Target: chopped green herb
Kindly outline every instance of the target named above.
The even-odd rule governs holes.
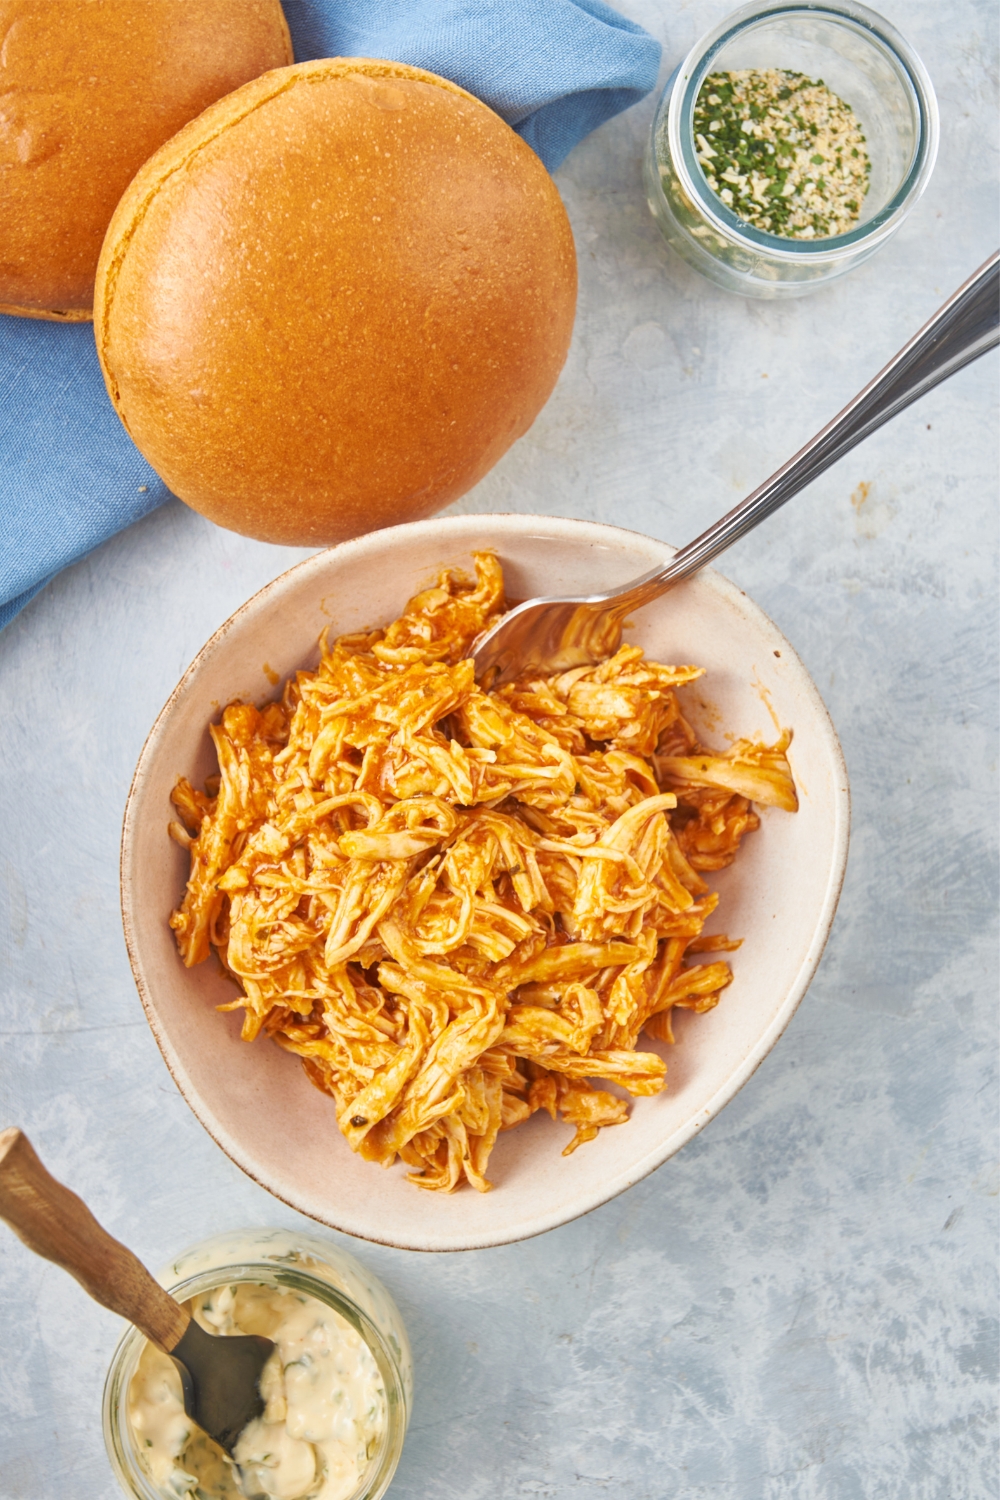
[[[861,202],[869,188],[870,161],[863,147],[865,138],[850,106],[819,81],[787,70],[745,70],[710,75],[702,86],[694,112],[694,134],[697,157],[708,184],[728,208],[749,225],[775,235],[800,239],[823,238],[848,232],[857,223]]]

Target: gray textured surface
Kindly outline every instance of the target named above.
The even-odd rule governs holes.
[[[991,355],[897,419],[727,558],[723,568],[764,606],[805,657],[840,729],[854,789],[854,842],[840,913],[819,975],[782,1042],[723,1116],[654,1176],[586,1219],[521,1246],[432,1258],[352,1244],[398,1297],[415,1344],[419,1398],[391,1500],[562,1500],[568,1496],[756,1500],[985,1500],[996,1493],[995,843],[996,355]],[[301,555],[237,539],[173,504],[63,575],[0,637],[3,1123],[18,1122],[110,1228],[152,1263],[213,1229],[297,1219],[242,1176],[194,1121],[161,1063],[131,982],[117,915],[117,841],[126,790],[146,729],[201,642],[248,594]],[[558,175],[577,237],[582,273],[578,332],[562,383],[531,433],[465,501],[463,508],[536,510],[606,519],[681,543],[768,472],[826,419],[991,251],[995,234],[995,7],[987,0],[896,0],[886,11],[926,59],[942,103],[942,154],[927,196],[890,247],[834,289],[786,306],[744,303],[699,280],[663,248],[642,199],[638,163],[652,100],[586,141]],[[1,1231],[0,1496],[4,1500],[113,1500],[99,1429],[99,1388],[119,1324]],[[636,0],[621,7],[666,39],[665,70],[726,7],[711,0],[674,7]]]

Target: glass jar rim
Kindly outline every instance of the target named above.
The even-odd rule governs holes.
[[[384,1493],[393,1476],[401,1454],[409,1416],[407,1393],[403,1372],[389,1342],[368,1315],[347,1295],[310,1268],[247,1257],[231,1264],[198,1270],[166,1288],[180,1302],[220,1286],[243,1283],[283,1286],[316,1297],[341,1315],[361,1335],[376,1360],[386,1392],[386,1422],[379,1446],[350,1500],[375,1500]],[[128,1389],[146,1338],[138,1329],[129,1326],[114,1349],[104,1385],[102,1402],[104,1431],[109,1455],[118,1480],[127,1479],[135,1495],[145,1500],[162,1500],[162,1495],[135,1460],[127,1413]]]
[[[666,111],[668,138],[673,168],[682,186],[717,231],[729,240],[780,261],[819,264],[837,259],[856,248],[871,249],[894,232],[903,216],[923,192],[935,164],[939,139],[939,119],[936,98],[931,80],[921,60],[897,30],[880,15],[854,0],[755,0],[733,12],[696,42],[670,78],[653,120],[651,150],[656,160],[656,143]],[[711,189],[696,163],[691,117],[702,84],[723,46],[740,34],[781,15],[833,21],[857,32],[890,56],[901,71],[915,108],[916,136],[912,157],[902,182],[887,203],[871,219],[844,234],[816,240],[794,240],[754,228],[728,209]]]

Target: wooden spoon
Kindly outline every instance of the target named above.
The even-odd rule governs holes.
[[[207,1334],[182,1306],[162,1288],[131,1251],[113,1238],[100,1226],[81,1199],[49,1174],[20,1128],[12,1128],[0,1133],[0,1215],[31,1250],[69,1271],[95,1300],[126,1319],[172,1358],[181,1376],[185,1411],[230,1456],[242,1428],[264,1411],[257,1384],[263,1367],[276,1346],[264,1336],[214,1336]]]

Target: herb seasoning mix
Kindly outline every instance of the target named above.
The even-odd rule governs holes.
[[[710,75],[702,85],[694,111],[696,155],[711,189],[745,223],[771,234],[798,239],[824,238],[848,232],[859,221],[861,204],[869,186],[870,164],[861,127],[850,106],[821,82],[786,70],[743,70]]]

